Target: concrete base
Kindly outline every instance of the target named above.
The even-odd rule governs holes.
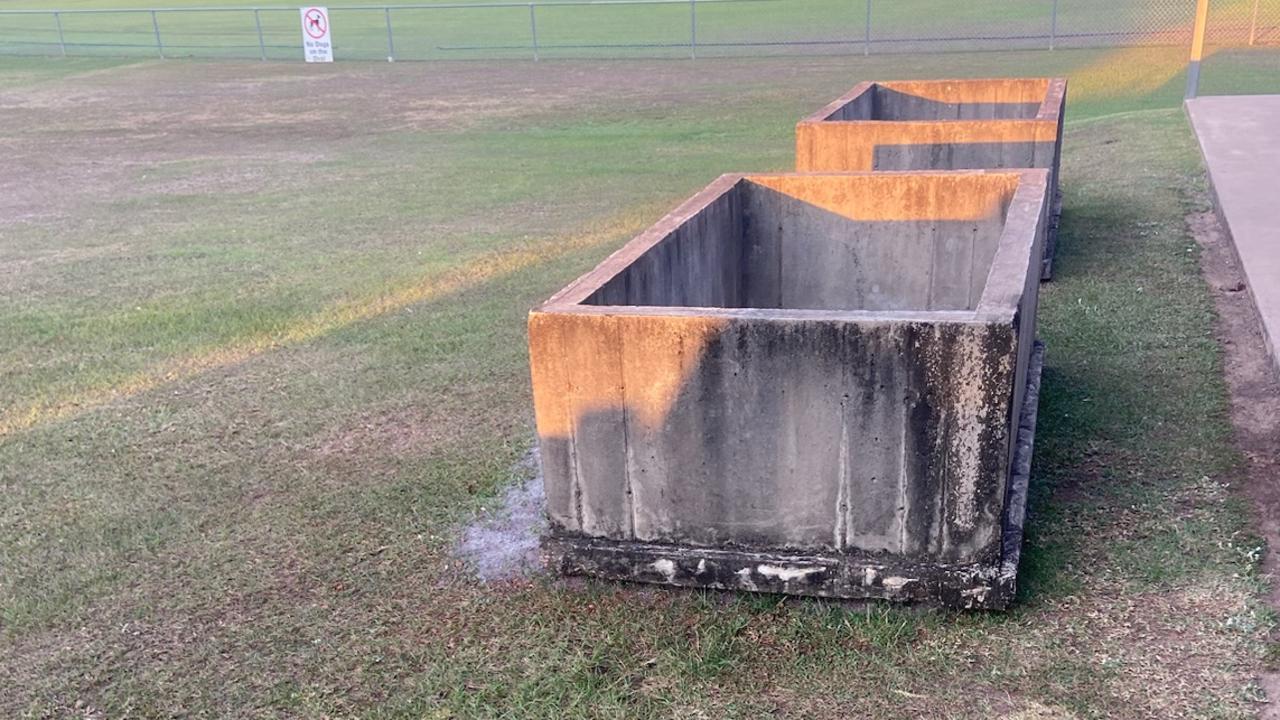
[[[544,548],[551,570],[563,574],[680,586],[856,599],[876,599],[937,605],[951,608],[1000,610],[1009,607],[1015,597],[1037,417],[1044,345],[1037,341],[1028,366],[1027,380],[1002,525],[1002,548],[997,562],[948,565],[924,559],[869,553],[798,554],[737,549],[716,549],[559,535],[546,538]]]
[[[1202,151],[1217,212],[1231,240],[1247,279],[1247,285],[1260,319],[1267,350],[1275,366],[1280,370],[1280,207],[1276,195],[1276,168],[1280,166],[1280,95],[1204,97],[1188,100],[1186,107]]]

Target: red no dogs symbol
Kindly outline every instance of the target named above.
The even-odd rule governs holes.
[[[308,36],[314,39],[320,39],[324,37],[327,32],[327,20],[324,13],[317,8],[309,8],[304,15],[304,28]]]

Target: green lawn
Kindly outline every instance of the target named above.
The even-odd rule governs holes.
[[[696,14],[699,51],[702,55],[833,52],[861,52],[867,25],[867,4],[845,0],[750,0],[746,2],[706,2],[693,13],[687,3],[542,7],[536,10],[538,41],[542,57],[683,57],[690,51],[692,14]],[[875,51],[1037,48],[1047,47],[1054,5],[1058,5],[1055,31],[1059,47],[1119,44],[1141,40],[1143,35],[1190,27],[1191,5],[1154,6],[1145,0],[1074,0],[1057,4],[1050,0],[984,0],[940,6],[936,0],[899,0],[871,4],[871,25]],[[150,13],[78,13],[70,11],[153,8],[230,8],[214,12],[160,12],[157,19],[166,56],[297,59],[301,53],[297,6],[238,0],[211,3],[204,0],[74,0],[45,4],[8,0],[0,2],[0,11],[61,9],[62,36],[73,55],[159,55]],[[463,0],[432,9],[399,8],[391,12],[395,56],[400,59],[528,58],[534,53],[529,7],[476,7],[482,0]],[[340,59],[385,59],[388,55],[387,16],[372,0],[333,3],[332,20],[336,55]],[[0,15],[0,53],[59,54],[58,22],[52,14]],[[1214,30],[1249,20],[1243,0],[1216,0]],[[1267,28],[1280,21],[1280,0],[1266,0],[1261,16]],[[816,43],[787,49],[773,44],[790,41]],[[929,43],[927,38],[960,38],[949,42]],[[924,38],[926,43],[906,46],[901,42]],[[1184,45],[1182,39],[1163,37],[1161,41]],[[266,6],[255,15],[253,6]]]
[[[1259,706],[1252,675],[1262,664],[1272,617],[1261,604],[1257,540],[1229,483],[1235,472],[1212,306],[1183,217],[1203,202],[1202,172],[1182,112],[1178,54],[1062,51],[888,58],[304,66],[300,64],[7,60],[0,64],[0,136],[7,139],[0,218],[0,717],[474,717],[1249,717]],[[1048,345],[1022,598],[1012,613],[982,616],[539,578],[486,587],[453,554],[459,531],[507,486],[532,437],[524,313],[720,172],[787,168],[794,121],[863,77],[1067,73],[1082,90],[1071,98],[1063,173],[1066,207],[1057,278],[1042,293],[1041,333]],[[1241,53],[1211,58],[1205,84],[1234,90],[1267,89],[1280,65],[1272,53]]]

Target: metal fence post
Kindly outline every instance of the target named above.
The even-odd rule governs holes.
[[[385,19],[387,36],[388,58],[388,62],[395,62],[395,55],[391,15],[391,7],[384,7]]]
[[[533,59],[539,62],[539,46],[536,21],[536,5],[532,2],[528,4],[529,12],[531,35],[533,50]]]
[[[260,51],[260,57],[262,61],[266,61],[267,58],[259,9],[253,8],[253,14],[257,33],[257,37]]]
[[[864,38],[864,56],[869,55],[871,43],[871,30],[872,8],[872,0],[866,0]]]
[[[151,10],[150,13],[152,21],[155,38],[156,46],[160,59],[164,59],[165,57],[160,31],[158,24],[157,15],[155,10]]]
[[[66,57],[67,53],[60,12],[56,11],[53,13],[57,30],[60,49],[62,57]]]
[[[1051,14],[1050,38],[1049,43],[1049,50],[1055,50],[1056,41],[1058,14],[1058,0],[1053,0]]]
[[[691,59],[697,59],[697,28],[696,5],[696,0],[690,0],[690,55]]]
[[[1259,5],[1259,0],[1254,0],[1252,11],[1251,21],[1248,41],[1248,45],[1252,47],[1255,43]]]

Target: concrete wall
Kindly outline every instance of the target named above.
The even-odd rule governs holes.
[[[529,330],[534,395],[553,535],[627,542],[839,553],[882,553],[943,563],[999,563],[1002,516],[1025,366],[1034,332],[1034,308],[1045,203],[1046,175],[965,173],[903,180],[900,176],[725,176],[530,315]],[[872,278],[878,248],[946,243],[950,225],[925,233],[909,215],[928,212],[969,232],[991,221],[1004,229],[980,244],[989,276],[979,290],[969,275],[955,295],[963,309],[794,309],[801,305],[853,305],[839,276]],[[911,267],[905,254],[889,255],[894,273],[878,281],[897,285],[891,278],[934,274],[934,258]],[[744,301],[772,295],[758,268],[777,259],[782,269],[772,276],[784,300],[757,310]],[[642,303],[691,299],[724,301],[726,306],[698,307]],[[838,260],[839,269],[804,285],[805,272],[825,273]],[[834,258],[801,244],[841,248]],[[903,291],[888,297],[919,300],[921,296]]]
[[[904,120],[961,120],[1032,119],[1036,117],[1049,89],[1049,79],[1007,79],[973,82],[932,81],[874,84],[871,90],[874,100],[874,113],[870,119],[895,121]]]
[[[988,119],[1033,119],[1039,116],[1047,98],[1054,94],[1054,80],[1046,78],[1003,78],[974,80],[939,80],[879,82],[863,82],[852,91],[808,118],[804,122],[837,121],[884,121]]]
[[[1061,126],[1066,87],[1065,79],[1031,79],[866,83],[797,124],[797,169],[802,172],[990,168],[1048,168],[1056,175],[1059,161]]]
[[[872,179],[828,178],[820,182],[792,176],[757,176],[738,182],[612,278],[585,301],[595,305],[695,306],[849,310],[900,310],[973,309],[981,295],[1003,226],[1003,217],[1017,182],[1013,176],[933,176],[886,176]]]
[[[985,80],[874,82],[865,83],[806,121],[879,121],[989,119],[1033,119],[1037,116],[1050,90],[1050,80],[1042,78]]]
[[[1023,173],[1005,216],[1006,229],[1019,228],[1018,232],[1005,234],[993,260],[988,283],[977,309],[978,314],[1000,314],[1013,307],[1011,324],[1017,336],[1017,355],[1012,408],[1024,407],[1024,395],[1028,382],[1028,367],[1036,342],[1040,275],[1035,273],[1022,274],[1030,261],[1044,255],[1049,236],[1053,209],[1050,194],[1050,180],[1047,173]],[[1011,417],[1010,437],[1016,437],[1018,417]],[[1035,239],[1029,247],[1018,239],[1027,232]],[[1011,451],[1010,460],[1011,466],[1015,455]]]
[[[1049,196],[1053,215],[1042,261],[1042,279],[1050,279],[1056,239],[1056,219],[1062,132],[1067,84],[1065,79],[1028,78],[978,80],[865,82],[800,122],[796,128],[797,170],[802,172],[893,171],[968,169],[1040,168],[1049,169]]]
[[[655,245],[603,285],[586,300],[590,305],[645,305],[715,307],[741,307],[749,305],[745,283],[743,238],[744,218],[742,194],[736,188],[719,195],[686,220],[673,228],[663,241]]]
[[[997,557],[1009,447],[1009,428],[1016,355],[1014,328],[1004,324],[737,319],[715,324],[702,318],[587,315],[563,316],[535,313],[530,325],[543,460],[552,523],[557,529],[599,537],[700,546],[882,551],[962,563]],[[547,415],[569,419],[562,428]]]

